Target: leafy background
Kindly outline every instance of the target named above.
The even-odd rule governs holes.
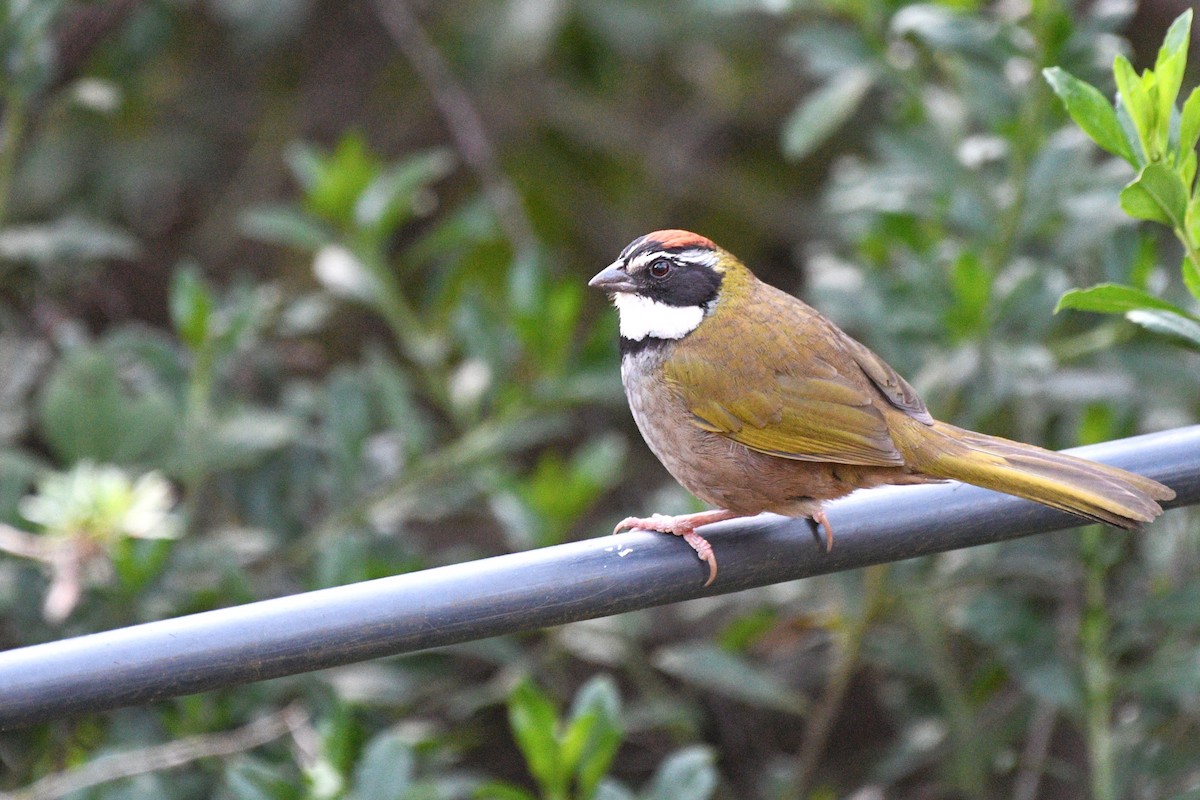
[[[1110,281],[1195,314],[1170,234],[1125,217],[1118,198],[1134,171],[1100,152],[1068,118],[1041,69],[1059,66],[1112,96],[1114,55],[1148,67],[1181,3],[974,2],[477,0],[442,3],[209,0],[205,2],[7,0],[0,26],[5,85],[0,137],[0,580],[0,646],[5,648],[605,533],[626,513],[695,509],[639,442],[619,390],[613,313],[583,283],[633,236],[668,225],[700,230],[740,255],[763,277],[810,300],[912,378],[941,419],[1058,448],[1196,421],[1197,354],[1118,317],[1054,310],[1064,291]],[[318,798],[1035,798],[1200,797],[1200,548],[1194,515],[1172,511],[1142,536],[1094,528],[960,552],[64,721],[0,735],[0,785],[7,797]]]

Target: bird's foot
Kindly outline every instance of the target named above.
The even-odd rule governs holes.
[[[823,509],[818,509],[811,517],[812,520],[823,528],[825,532],[825,543],[827,553],[832,550],[834,538],[834,531]]]
[[[695,531],[696,527],[741,516],[733,512],[719,509],[691,514],[674,516],[655,514],[647,518],[629,517],[621,521],[614,529],[614,533],[635,529],[667,533],[679,536],[691,546],[701,560],[709,565],[709,577],[704,586],[711,586],[717,575],[717,560],[711,545],[706,539]]]

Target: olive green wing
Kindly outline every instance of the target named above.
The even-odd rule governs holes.
[[[895,370],[872,351],[830,323],[828,328],[835,333],[838,341],[850,355],[858,366],[890,404],[917,420],[927,425],[932,425],[934,421],[916,390],[901,377]]]
[[[770,317],[727,314],[719,325],[702,325],[689,335],[686,347],[678,347],[664,363],[664,376],[683,397],[692,414],[692,423],[759,451],[784,458],[873,466],[901,466],[906,462],[890,435],[886,415],[889,406],[929,426],[934,421],[916,391],[888,364],[805,303],[764,283],[754,281],[748,290],[750,297],[743,307],[771,309]]]
[[[675,351],[664,366],[664,378],[683,396],[692,414],[692,423],[758,451],[790,459],[878,466],[899,466],[905,462],[891,438],[882,412],[875,406],[866,379],[843,376],[832,364],[811,351],[803,356],[803,369],[796,369],[797,353],[785,337],[766,335],[751,358],[702,358],[687,353],[704,352],[704,348]]]

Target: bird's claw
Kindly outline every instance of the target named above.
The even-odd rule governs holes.
[[[823,509],[818,509],[811,517],[813,521],[821,526],[825,532],[825,544],[826,553],[832,550],[834,538],[834,531]]]
[[[705,589],[714,582],[717,576],[718,567],[716,557],[711,545],[704,537],[692,530],[679,534],[695,551],[699,559],[708,563],[709,569],[709,576],[704,585]]]
[[[617,524],[613,532],[614,534],[633,529],[673,534],[682,538],[690,545],[700,559],[709,565],[709,577],[703,586],[708,587],[714,582],[717,575],[717,560],[711,544],[702,536],[695,532],[695,526],[683,521],[679,518],[657,513],[648,518],[628,517]]]
[[[670,533],[675,533],[675,518],[667,515],[657,513],[647,518],[627,517],[616,525],[613,532],[614,534],[633,529]]]

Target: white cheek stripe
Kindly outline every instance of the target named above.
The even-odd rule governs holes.
[[[681,252],[667,255],[661,251],[655,250],[643,253],[631,260],[626,266],[626,270],[631,273],[636,273],[653,262],[665,257],[674,262],[695,266],[712,268],[717,263],[717,254],[711,250],[692,249]],[[614,266],[620,266],[622,262],[619,258]]]
[[[706,310],[700,306],[690,306],[682,307],[663,304],[642,296],[621,292],[614,295],[613,301],[619,312],[620,336],[626,339],[638,342],[647,337],[663,339],[680,339],[695,329],[703,319]]]

